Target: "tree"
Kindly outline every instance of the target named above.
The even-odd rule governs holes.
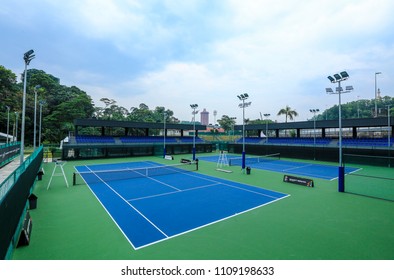
[[[373,118],[375,109],[375,100],[373,99],[371,100],[361,99],[356,101],[352,101],[341,106],[343,119],[360,118]],[[394,107],[394,98],[387,96],[385,96],[377,100],[378,116],[387,116],[387,105]],[[339,107],[337,104],[332,107],[327,109],[316,117],[317,120],[337,120],[339,113],[338,111]]]
[[[218,120],[219,125],[226,131],[234,130],[233,129],[234,124],[235,126],[235,119],[230,118],[228,115],[223,115],[221,119]]]
[[[15,123],[14,112],[21,111],[21,102],[17,102],[22,99],[22,92],[18,86],[16,80],[16,75],[11,71],[0,65],[0,132],[5,132],[7,127],[8,115],[7,107],[10,111],[10,127]],[[10,130],[10,135],[12,132]]]
[[[155,120],[152,112],[146,104],[142,103],[138,106],[140,107],[131,107],[130,110],[128,118],[128,120],[138,122],[154,122]]]
[[[104,108],[102,107],[96,107],[94,112],[94,116],[99,119],[108,120],[117,120],[119,121],[126,120],[129,113],[127,109],[121,106],[116,105],[117,102],[113,99],[105,98],[101,98],[100,101],[104,102],[105,106]]]
[[[42,142],[58,143],[74,129],[73,121],[77,118],[87,118],[92,117],[94,110],[93,102],[90,96],[75,86],[68,87],[60,84],[60,79],[48,74],[41,70],[33,69],[27,70],[27,85],[26,108],[26,136],[26,143],[32,143],[34,130],[34,109],[35,105],[34,100],[34,87],[40,85],[41,87],[38,92],[37,97],[37,101],[44,100],[46,104],[42,109],[43,124],[42,129]],[[21,92],[23,82],[18,85],[17,93]],[[21,96],[15,96],[16,101],[20,103]]]
[[[285,115],[286,119],[285,123],[286,122],[287,124],[287,119],[293,120],[294,118],[294,117],[298,116],[298,113],[294,110],[292,110],[287,104],[286,107],[280,110],[277,114],[277,116],[284,115]]]

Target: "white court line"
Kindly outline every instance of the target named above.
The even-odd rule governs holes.
[[[162,196],[170,195],[176,193],[184,192],[193,190],[205,188],[217,185],[219,185],[219,183],[215,183],[217,184],[213,184],[207,185],[191,188],[186,189],[177,191],[170,192],[153,195],[149,196],[136,198],[127,200],[128,201],[134,201],[146,199]]]
[[[211,179],[203,177],[204,176],[197,176],[198,173],[188,172],[184,172],[186,173],[180,173],[191,177],[199,178],[197,179],[202,179],[207,181],[226,186],[239,189],[245,191],[268,197],[276,199],[279,199],[276,197],[272,196],[258,192],[257,192],[240,187],[225,183]],[[233,182],[236,183],[249,186],[256,188],[259,188],[257,187],[252,185],[248,185],[244,183],[237,182],[228,180],[226,179],[222,179],[225,181]],[[271,190],[267,190],[270,191],[274,192],[285,195],[289,196],[286,194]],[[152,165],[157,166],[161,166],[160,164],[156,165],[155,163],[149,163]],[[207,176],[211,177],[212,176],[206,175]]]
[[[315,164],[307,164],[305,165],[299,166],[286,169],[281,170],[284,171],[285,171],[285,172],[298,169],[310,166],[312,166]]]
[[[197,176],[193,174],[187,173],[183,173],[186,175],[197,178],[202,179],[218,184],[230,187],[253,193],[271,198],[278,199],[278,197],[276,197],[265,194],[251,190],[245,189],[241,187],[232,185],[230,184],[214,180],[203,177]],[[223,180],[232,182],[244,185],[250,186],[255,188],[259,188],[257,187],[252,185],[248,185],[246,184],[228,180],[227,179],[223,179]],[[284,194],[276,191],[269,190],[267,190],[270,191],[275,192],[280,194]],[[262,189],[264,189],[263,187]]]
[[[180,236],[187,233],[195,231],[214,224],[218,223],[237,216],[251,211],[262,207],[278,201],[287,197],[291,195],[286,195],[286,196],[279,198],[277,198],[271,201],[248,209],[228,216],[223,218],[194,228],[169,236],[166,238],[160,239],[156,241],[146,244],[136,248],[134,249],[138,250],[148,246],[153,245],[172,238]]]
[[[165,236],[167,237],[169,236],[165,233],[156,225],[143,214],[117,192],[109,185],[96,174],[95,174],[93,170],[92,170],[87,166],[86,165],[84,166],[92,172],[93,172],[96,177],[97,177],[110,189],[125,202],[139,214],[148,222],[161,233]],[[111,217],[113,216],[111,215],[110,215]],[[119,225],[118,226],[120,229]]]
[[[176,190],[176,192],[182,191],[182,190],[175,187],[169,184],[163,182],[154,178],[149,176],[145,176],[146,178],[161,184]]]
[[[200,188],[205,188],[211,186],[218,185],[222,185],[230,187],[239,189],[245,191],[268,197],[273,199],[272,201],[262,204],[228,216],[218,220],[181,232],[177,234],[168,236],[164,232],[132,205],[110,186],[105,182],[101,178],[95,174],[99,179],[117,195],[145,219],[160,232],[166,237],[155,241],[138,247],[135,247],[129,238],[123,231],[122,229],[117,223],[93,191],[91,190],[115,223],[135,250],[137,250],[181,235],[200,229],[231,218],[267,205],[273,203],[290,196],[290,195],[271,190],[267,190],[281,194],[285,196],[281,197],[276,197],[246,189],[236,186],[222,182],[211,179],[208,179],[212,176],[206,175],[208,178],[199,174],[193,174],[193,172],[188,172],[184,173],[180,173],[192,177],[193,177],[214,183],[208,185],[187,189],[181,191],[187,191]],[[246,184],[225,179],[222,180],[226,182],[232,182],[256,188],[258,187],[251,185]],[[169,193],[157,195],[157,196],[178,193],[179,191],[175,191]],[[91,169],[89,167],[85,166],[86,168]]]

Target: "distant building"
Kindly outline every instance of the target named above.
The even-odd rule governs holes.
[[[202,112],[200,114],[201,120],[201,124],[204,125],[208,125],[209,123],[209,112],[204,108]]]

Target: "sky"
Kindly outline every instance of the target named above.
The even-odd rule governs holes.
[[[143,103],[154,109],[157,105],[173,111],[175,117],[181,120],[191,121],[193,116],[190,104],[198,104],[200,112],[205,108],[210,114],[210,124],[224,115],[237,118],[237,123],[242,124],[242,111],[238,95],[248,93],[251,105],[245,109],[245,118],[258,119],[265,114],[271,114],[270,119],[280,122],[285,122],[285,116],[277,116],[278,111],[288,105],[300,115],[294,121],[303,121],[313,118],[310,109],[324,110],[338,104],[338,94],[328,95],[324,88],[337,86],[328,80],[327,76],[346,70],[351,77],[341,85],[352,85],[355,91],[341,95],[342,103],[375,98],[375,79],[382,96],[394,96],[394,0],[317,0],[71,0],[0,0],[0,64],[18,75],[24,71],[23,54],[32,48],[36,56],[28,67],[42,70],[60,79],[61,85],[76,86],[91,96],[96,106],[105,106],[99,99],[108,98],[116,100],[118,105],[129,109]]]

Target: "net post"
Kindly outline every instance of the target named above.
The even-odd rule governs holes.
[[[344,168],[345,170],[344,166],[339,166],[338,169],[338,192],[343,192],[345,191],[344,176]]]
[[[77,173],[73,172],[73,186],[77,185],[76,184],[76,174]]]
[[[195,161],[196,167],[196,171],[198,171],[199,167],[199,160],[198,157]]]
[[[244,172],[246,165],[246,154],[244,150],[242,153],[242,171]]]

